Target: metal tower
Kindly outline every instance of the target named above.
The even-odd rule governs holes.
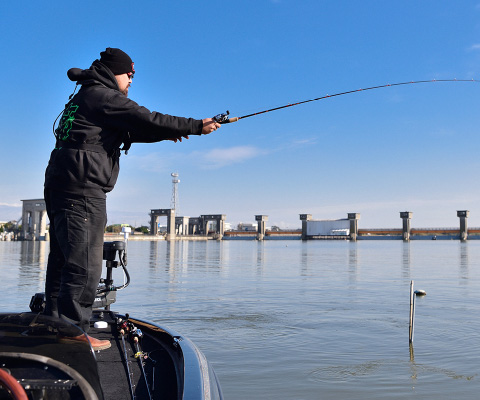
[[[171,209],[175,210],[175,215],[178,215],[179,211],[179,204],[178,187],[178,183],[180,183],[180,180],[178,179],[179,175],[177,172],[173,172],[175,173],[171,173],[172,179],[172,190],[171,205]]]

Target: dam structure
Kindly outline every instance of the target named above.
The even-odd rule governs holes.
[[[216,214],[202,215],[198,217],[177,217],[174,209],[157,209],[151,211],[151,235],[156,236],[161,235],[167,240],[206,240],[210,239],[223,240],[346,240],[354,241],[359,240],[402,240],[407,242],[411,240],[471,240],[480,239],[480,228],[468,228],[467,220],[470,214],[468,210],[456,211],[459,222],[459,228],[412,228],[411,221],[413,217],[413,212],[407,211],[400,212],[401,224],[398,228],[359,228],[359,222],[361,217],[360,213],[348,213],[347,218],[327,220],[314,220],[311,214],[299,214],[302,229],[292,230],[269,229],[266,224],[270,216],[262,214],[254,215],[257,225],[255,230],[225,230],[226,214]],[[167,229],[163,232],[159,232],[158,218],[162,216],[167,216]]]
[[[402,221],[402,227],[397,229],[393,228],[361,229],[359,227],[360,213],[349,213],[346,219],[332,220],[321,220],[317,221],[313,220],[310,214],[299,214],[302,221],[302,240],[327,239],[364,240],[402,240],[407,242],[411,240],[452,240],[457,239],[463,241],[470,239],[480,239],[480,228],[468,228],[467,220],[470,214],[468,210],[457,211],[457,216],[459,219],[459,228],[411,228],[411,221],[413,217],[413,212],[407,211],[400,212],[400,217]]]
[[[239,230],[228,229],[227,214],[203,214],[197,217],[177,216],[175,207],[164,209],[150,209],[150,234],[131,234],[130,240],[261,240],[402,240],[406,242],[413,240],[459,240],[463,241],[480,239],[480,227],[468,227],[469,210],[457,210],[459,221],[458,227],[443,228],[416,228],[412,226],[413,212],[402,210],[399,214],[401,221],[398,228],[360,228],[361,213],[347,213],[347,218],[337,219],[314,219],[312,214],[298,214],[301,224],[301,228],[288,230],[266,226],[270,216],[263,214],[255,214],[255,224],[248,224],[251,229]],[[18,240],[49,240],[45,202],[40,198],[30,200],[23,200],[22,215],[22,227],[18,236]],[[115,235],[111,234],[105,234],[105,239],[112,240]],[[166,225],[160,225],[160,219],[166,219]]]

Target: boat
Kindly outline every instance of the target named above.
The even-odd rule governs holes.
[[[79,328],[62,319],[54,318],[43,314],[44,294],[39,292],[32,297],[29,311],[17,313],[0,313],[0,399],[30,400],[57,399],[118,400],[126,399],[151,400],[155,399],[222,400],[223,396],[219,381],[212,367],[198,347],[191,341],[172,329],[125,314],[113,311],[109,308],[116,300],[117,291],[125,288],[131,282],[126,267],[126,241],[104,242],[104,257],[107,269],[107,277],[102,279],[98,289],[91,320],[90,336],[101,340],[110,339],[111,348],[95,352],[88,342],[69,343],[65,338],[84,334]],[[126,276],[126,283],[118,287],[113,285],[112,270],[122,265]]]

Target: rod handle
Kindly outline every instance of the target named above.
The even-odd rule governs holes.
[[[220,124],[224,124],[229,123],[236,122],[241,118],[237,117],[232,117],[234,118],[229,118],[225,120],[220,122]]]

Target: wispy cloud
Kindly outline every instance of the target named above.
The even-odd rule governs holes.
[[[474,44],[469,47],[469,50],[472,51],[479,51],[480,49],[480,44],[476,43],[478,44]]]
[[[22,204],[20,203],[8,203],[0,202],[0,206],[7,207],[22,207]]]
[[[223,167],[228,165],[241,163],[259,156],[265,154],[265,151],[253,146],[236,146],[229,148],[219,148],[213,149],[207,152],[197,153],[195,157],[199,160],[202,167],[208,169],[214,169]]]
[[[158,152],[145,154],[140,156],[130,154],[121,160],[124,165],[134,165],[136,169],[152,172],[161,172],[169,171],[176,165],[178,165],[178,160],[182,160],[183,164],[187,163],[194,166],[204,169],[212,170],[235,164],[239,164],[274,153],[286,151],[290,151],[294,148],[298,148],[312,146],[317,144],[318,139],[314,137],[305,137],[287,141],[278,147],[266,149],[250,145],[228,147],[224,148],[214,148],[207,151],[195,151],[188,153],[162,153]]]
[[[307,146],[316,144],[318,141],[318,139],[316,138],[306,138],[302,139],[298,139],[293,141],[292,144],[298,146],[303,146],[301,145]]]
[[[292,139],[291,137],[286,138],[279,144],[275,147],[270,149],[268,153],[275,153],[287,151],[292,151],[293,149],[314,146],[318,143],[318,137],[310,137],[296,138]]]
[[[172,153],[166,154],[157,152],[139,156],[130,155],[123,160],[124,163],[131,163],[138,169],[153,172],[161,172],[170,171],[178,162],[181,159],[183,163],[187,163],[205,169],[215,169],[234,164],[238,164],[268,153],[254,146],[236,146],[227,148],[215,148],[205,152],[195,151],[187,154],[181,153]]]

